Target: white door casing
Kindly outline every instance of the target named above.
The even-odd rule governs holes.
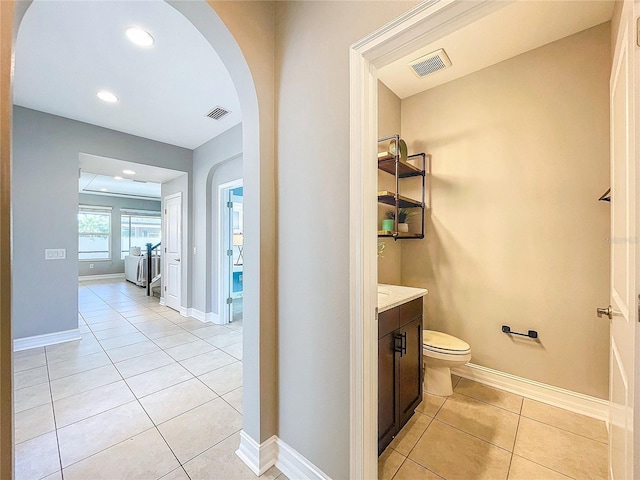
[[[164,298],[164,302],[167,307],[180,311],[181,307],[181,260],[182,251],[181,247],[182,227],[182,197],[180,192],[164,197],[164,233],[163,240],[164,268],[164,285],[163,290]]]
[[[633,426],[634,392],[634,370],[637,312],[637,295],[635,278],[637,270],[636,250],[636,188],[635,147],[636,135],[635,122],[634,67],[634,58],[638,55],[635,40],[634,2],[624,2],[620,24],[615,44],[610,82],[611,164],[611,304],[612,313],[610,336],[610,410],[609,449],[610,479],[634,479],[634,430]]]

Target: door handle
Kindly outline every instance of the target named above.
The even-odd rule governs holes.
[[[176,262],[180,262],[181,261],[180,258],[175,259]]]
[[[618,316],[622,315],[621,312],[613,310],[610,304],[608,307],[604,308],[599,307],[596,309],[598,318],[603,318],[601,317],[606,316],[610,319],[612,319],[614,315]]]
[[[405,331],[402,335],[402,352],[401,356],[406,355],[407,353],[407,332]]]

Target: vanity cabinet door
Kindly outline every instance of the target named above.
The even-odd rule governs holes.
[[[400,343],[397,339],[397,332],[392,332],[380,338],[378,342],[378,442],[379,455],[384,450],[399,430],[399,402],[396,393],[398,386],[398,379],[399,370],[398,366],[399,358],[395,346]]]
[[[402,353],[399,359],[399,406],[400,426],[404,425],[413,414],[416,408],[422,400],[422,338],[423,334],[422,323],[422,315],[400,328],[401,343]]]

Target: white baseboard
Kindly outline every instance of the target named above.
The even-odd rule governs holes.
[[[81,339],[79,329],[75,329],[34,336],[15,339],[13,341],[13,351],[15,352],[28,349],[33,348],[57,344]]]
[[[275,464],[278,452],[277,438],[275,435],[271,437],[266,441],[261,444],[259,444],[242,430],[239,438],[241,438],[240,445],[236,453],[249,468],[259,477]]]
[[[206,322],[206,317],[205,313],[194,308],[188,308],[187,311],[187,316],[190,317],[194,318],[202,322]]]
[[[189,309],[186,307],[180,306],[178,311],[182,316],[187,317],[189,316]]]
[[[97,275],[79,276],[78,279],[80,281],[99,280],[112,279],[124,279],[126,274],[122,273],[117,273],[115,274],[103,274]]]
[[[280,439],[278,439],[278,453],[275,465],[287,477],[291,479],[310,480],[330,480],[330,477],[323,472],[307,459]]]
[[[240,437],[241,438],[240,445],[236,453],[241,460],[257,475],[261,475],[274,465],[286,476],[291,479],[302,480],[331,480],[328,476],[307,459],[276,436],[273,436],[261,444],[259,444],[242,430]]]
[[[165,304],[164,297],[160,297],[159,301],[159,305],[164,306],[165,306]]]
[[[186,316],[191,317],[200,321],[204,323],[218,323],[218,315],[212,312],[206,313],[194,308],[186,308]]]
[[[480,383],[545,403],[607,422],[609,417],[609,402],[605,400],[542,383],[470,363],[466,365],[451,370],[454,374]]]

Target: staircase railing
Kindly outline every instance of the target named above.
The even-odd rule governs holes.
[[[161,250],[159,250],[161,243],[161,242],[153,246],[150,242],[146,244],[147,252],[147,267],[146,271],[147,275],[146,288],[146,295],[151,297],[151,285],[152,281],[160,271],[160,262],[154,261],[154,257],[159,257],[161,254]]]

